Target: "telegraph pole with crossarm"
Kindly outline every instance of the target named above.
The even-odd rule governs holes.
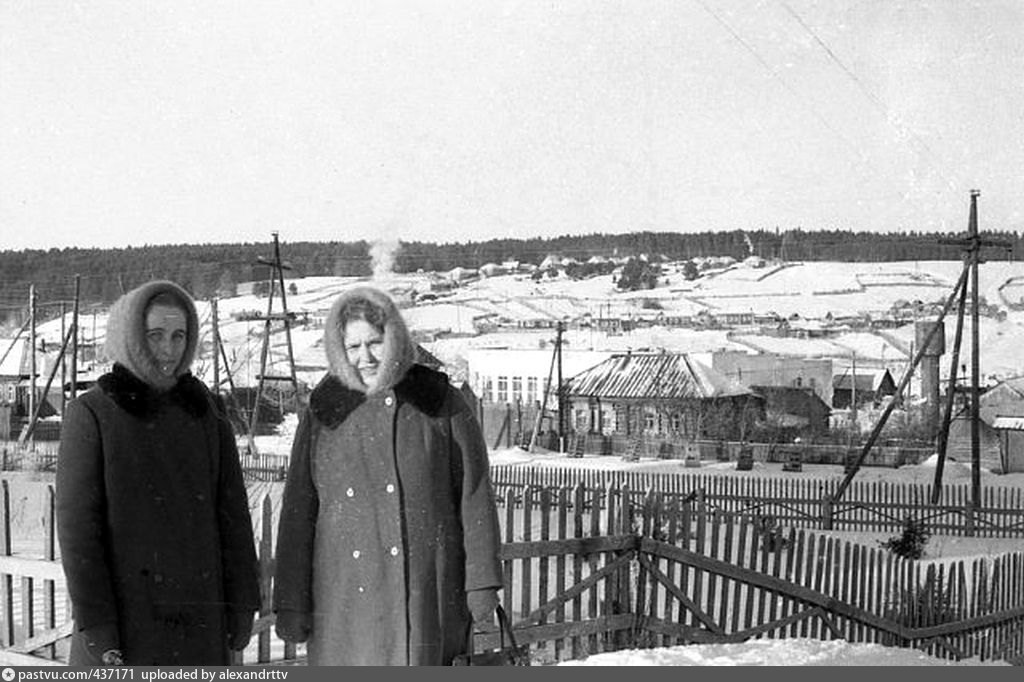
[[[980,478],[980,406],[979,399],[980,395],[979,306],[979,282],[978,267],[982,260],[980,254],[981,248],[990,247],[1011,248],[1011,244],[1005,241],[981,238],[978,231],[977,199],[980,195],[980,190],[970,190],[971,201],[967,236],[959,239],[939,239],[940,244],[963,246],[965,262],[970,267],[971,287],[971,319],[972,327],[970,411],[971,455],[972,471],[971,484],[972,496],[971,503],[975,513],[980,509],[981,503]]]
[[[300,396],[296,375],[291,330],[291,325],[296,316],[288,310],[283,274],[283,270],[290,270],[291,266],[281,262],[278,232],[273,232],[273,260],[257,257],[257,263],[270,267],[267,313],[263,316],[253,315],[243,319],[264,320],[264,330],[257,389],[249,421],[250,448],[256,448],[251,437],[255,432],[261,398],[267,380],[291,383],[296,399]],[[288,375],[272,375],[267,373],[269,349],[271,344],[272,328],[273,322],[282,322],[286,338],[288,370]],[[275,289],[280,294],[282,312],[274,313]]]

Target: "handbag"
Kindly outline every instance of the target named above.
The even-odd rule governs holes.
[[[500,634],[500,648],[495,650],[474,653],[473,641],[474,637],[472,626],[470,629],[467,653],[454,656],[452,666],[530,666],[530,658],[528,645],[517,645],[509,618],[500,604],[495,607],[498,618]],[[508,638],[508,645],[506,645],[506,633]]]

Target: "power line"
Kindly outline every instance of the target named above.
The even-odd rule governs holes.
[[[703,0],[696,0],[703,8],[709,14],[746,50],[761,64],[768,73],[796,98],[799,103],[810,113],[828,130],[854,151],[858,158],[862,157],[859,149],[838,130],[815,108],[807,102],[806,98],[786,81],[758,52],[754,47],[740,36],[738,32]]]
[[[785,0],[777,0],[783,8],[823,50],[832,62],[842,70],[858,87],[868,100],[883,116],[888,124],[894,128],[898,133],[916,141],[929,158],[929,164],[946,182],[950,188],[956,187],[953,181],[943,173],[941,168],[934,163],[937,159],[927,143],[912,131],[903,126],[897,127],[891,118],[888,108],[867,86],[860,77],[841,60],[835,52],[804,20]]]

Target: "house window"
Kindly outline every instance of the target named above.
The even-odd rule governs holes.
[[[495,396],[493,394],[493,381],[491,377],[485,377],[483,380],[483,386],[482,395],[484,399],[489,400],[493,402],[495,400]]]
[[[802,377],[797,377],[794,382],[794,384],[797,388],[802,387]]]
[[[652,411],[648,410],[644,412],[644,431],[654,431],[656,426],[656,414]]]
[[[532,403],[538,399],[537,390],[538,382],[537,377],[527,377],[525,398],[528,403]]]
[[[576,409],[574,412],[574,427],[577,432],[584,432],[589,428],[588,419],[589,411],[585,409]]]
[[[517,376],[512,378],[512,402],[518,402],[522,401],[523,397],[522,386],[522,378]]]
[[[671,428],[673,432],[678,433],[682,431],[682,414],[678,412],[674,412],[671,416]]]
[[[509,402],[508,387],[508,377],[504,376],[498,376],[497,383],[497,392],[496,401],[499,402]]]
[[[614,433],[617,429],[617,420],[616,422],[617,411],[613,406],[603,405],[603,426],[602,430],[603,434],[608,435]]]

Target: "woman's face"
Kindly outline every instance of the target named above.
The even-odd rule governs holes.
[[[379,373],[379,368],[384,339],[382,332],[366,321],[361,319],[356,319],[348,322],[344,328],[345,347],[349,363],[359,374],[364,384],[370,389],[374,389]]]
[[[187,325],[185,312],[178,307],[161,304],[154,304],[149,309],[146,316],[146,340],[148,348],[156,360],[159,371],[166,376],[172,376],[180,363],[187,343]]]

